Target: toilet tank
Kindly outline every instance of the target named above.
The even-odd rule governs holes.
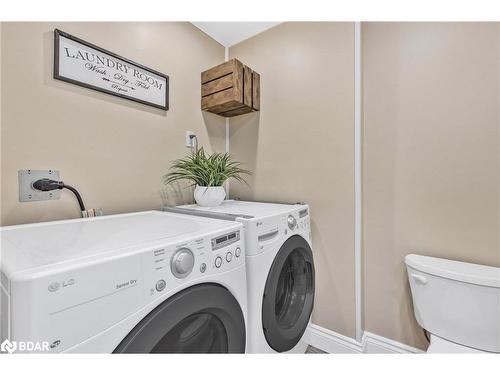
[[[500,353],[500,268],[479,265],[432,257],[410,254],[405,259],[413,301],[415,316],[419,324],[429,332],[446,340],[477,349],[496,353]]]

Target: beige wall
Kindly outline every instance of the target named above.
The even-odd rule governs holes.
[[[59,201],[18,203],[17,173],[18,169],[59,169],[64,181],[78,188],[89,208],[102,207],[107,214],[158,208],[167,200],[161,178],[168,168],[171,160],[180,156],[186,151],[184,144],[186,130],[193,130],[198,135],[200,143],[211,149],[223,150],[225,136],[224,119],[200,111],[200,72],[224,60],[224,48],[189,23],[3,23],[1,38],[1,102],[2,106],[1,119],[1,189],[1,224],[5,225],[77,217],[79,213],[77,204],[71,193],[64,191]],[[170,79],[170,110],[167,112],[52,79],[53,53],[53,31],[56,27],[111,51],[169,75]],[[170,203],[189,199],[187,191],[182,198],[177,198],[170,189],[167,197]]]
[[[365,328],[369,331],[421,348],[425,347],[425,339],[413,316],[410,293],[403,261],[406,254],[412,252],[427,255],[500,266],[499,227],[499,126],[499,24],[459,24],[365,23],[363,28],[364,118],[364,200]]]
[[[353,336],[355,332],[354,293],[353,212],[353,79],[354,27],[352,23],[285,23],[230,48],[230,57],[238,58],[261,74],[261,112],[237,117],[230,119],[230,148],[232,153],[255,172],[249,180],[249,186],[231,184],[231,196],[267,201],[307,202],[311,205],[314,251],[316,270],[316,299],[312,322],[345,335]]]

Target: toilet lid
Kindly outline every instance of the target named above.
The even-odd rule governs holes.
[[[437,276],[468,283],[484,286],[500,288],[500,268],[451,260],[440,258],[431,257],[413,254],[410,254],[405,257],[405,264],[416,270]]]

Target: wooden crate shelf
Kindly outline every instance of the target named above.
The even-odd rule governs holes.
[[[231,117],[260,110],[260,75],[236,59],[232,59],[228,61],[201,73],[201,109],[213,113],[226,117]]]

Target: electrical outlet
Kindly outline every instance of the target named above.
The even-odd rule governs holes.
[[[20,202],[38,201],[49,200],[55,200],[60,199],[61,190],[55,190],[44,192],[37,190],[32,187],[33,182],[45,178],[60,181],[59,171],[53,170],[30,170],[19,170],[18,173],[19,197]]]
[[[194,138],[191,138],[191,136],[195,135],[193,131],[188,130],[187,132],[186,130],[186,136],[185,143],[186,147],[192,148],[194,145]]]

